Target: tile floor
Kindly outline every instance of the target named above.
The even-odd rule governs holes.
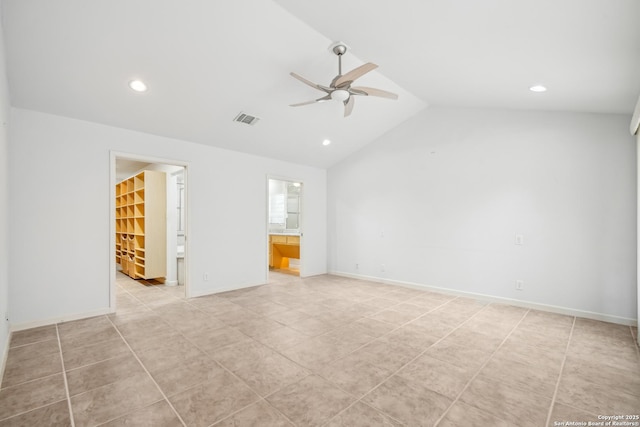
[[[329,276],[302,279],[288,275],[275,275],[268,285],[189,300],[182,299],[182,288],[146,287],[120,274],[117,313],[13,333],[0,394],[0,426],[276,426],[555,426],[567,421],[598,421],[598,415],[640,415],[640,360],[634,328],[441,294]]]

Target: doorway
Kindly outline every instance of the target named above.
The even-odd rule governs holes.
[[[187,203],[187,164],[183,162],[111,152],[111,196],[110,200],[111,216],[110,239],[111,243],[110,292],[110,305],[112,310],[116,311],[116,286],[125,282],[134,286],[138,284],[161,288],[177,298],[185,298],[189,296],[187,268],[187,234],[188,226]]]
[[[268,178],[268,262],[269,282],[273,282],[275,277],[300,276],[302,261],[302,214],[303,182],[295,180]]]

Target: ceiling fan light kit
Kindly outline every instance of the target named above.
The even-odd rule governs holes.
[[[314,83],[293,72],[290,73],[293,77],[310,86],[327,94],[319,99],[289,105],[295,107],[331,100],[335,100],[343,103],[345,107],[344,113],[344,117],[349,116],[353,110],[354,102],[354,96],[374,96],[397,100],[399,95],[384,90],[366,87],[352,87],[351,84],[357,79],[378,67],[375,63],[366,63],[342,75],[342,56],[347,52],[347,46],[341,42],[336,42],[331,47],[332,52],[338,57],[338,75],[331,82],[328,87]]]

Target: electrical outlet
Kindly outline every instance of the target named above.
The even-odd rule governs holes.
[[[515,285],[515,289],[520,291],[524,289],[524,284],[523,280],[516,280]]]
[[[209,275],[206,271],[203,275],[203,279],[204,281],[208,281],[209,277]]]
[[[359,269],[359,264],[357,263],[356,262],[355,267],[356,270]]]
[[[381,270],[381,272],[385,272],[385,264],[381,264],[380,268]]]
[[[521,234],[516,234],[515,237],[515,244],[518,245],[524,245],[524,236]]]

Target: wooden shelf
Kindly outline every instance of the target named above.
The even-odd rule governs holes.
[[[157,171],[144,171],[124,180],[116,185],[116,260],[121,266],[124,273],[135,279],[151,279],[164,278],[166,274],[166,173]]]

